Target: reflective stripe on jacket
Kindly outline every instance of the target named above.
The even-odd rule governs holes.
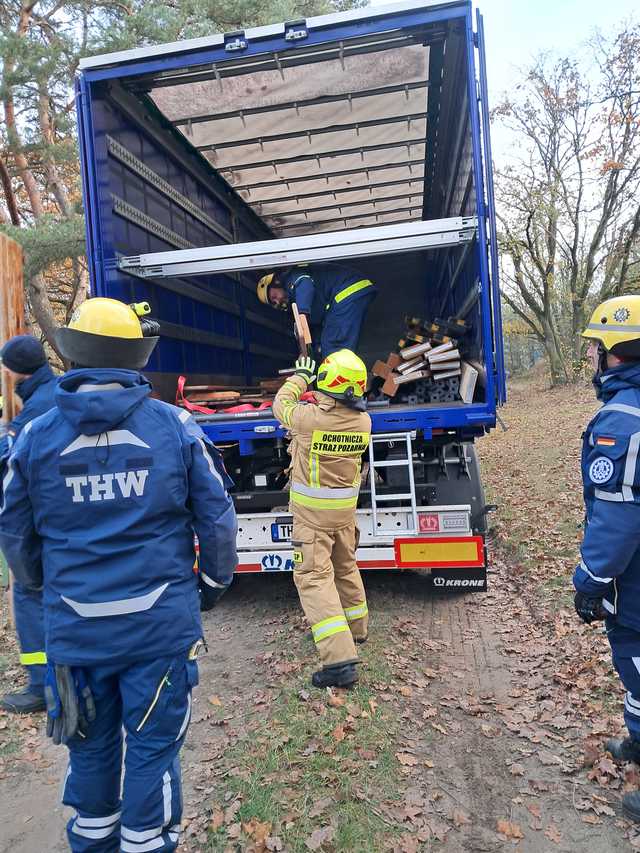
[[[588,595],[603,598],[604,608],[621,624],[640,632],[640,474],[638,466],[640,445],[640,365],[625,364],[603,373],[599,396],[605,403],[589,424],[583,436],[582,469],[586,515],[584,536],[581,548],[581,561],[574,574],[574,587]]]
[[[312,326],[318,327],[323,325],[325,317],[333,307],[344,304],[346,300],[359,298],[366,295],[370,300],[376,292],[375,284],[356,270],[339,264],[329,263],[325,264],[314,264],[308,267],[295,267],[283,276],[284,285],[302,313],[309,315]]]
[[[318,404],[301,404],[298,399],[306,389],[306,381],[300,377],[294,376],[287,380],[276,396],[273,408],[275,416],[291,431],[292,439],[289,450],[292,460],[290,472],[290,508],[297,518],[312,526],[328,529],[344,526],[352,521],[357,503],[360,485],[361,457],[368,447],[371,430],[371,420],[367,413],[354,410],[325,395],[318,393]]]
[[[151,384],[135,370],[72,370],[59,380],[56,408],[26,426],[14,447],[4,482],[4,503],[0,512],[0,543],[18,580],[30,588],[44,586],[45,626],[48,659],[61,664],[92,666],[114,661],[126,662],[181,652],[202,636],[197,579],[193,571],[195,530],[200,545],[200,571],[216,584],[229,584],[235,567],[236,518],[220,456],[188,413],[149,397]]]

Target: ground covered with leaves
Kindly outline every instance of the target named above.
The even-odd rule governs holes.
[[[203,658],[192,727],[183,754],[185,809],[181,850],[199,853],[342,851],[524,851],[589,851],[595,853],[640,849],[636,831],[620,817],[619,796],[640,784],[635,766],[617,767],[602,749],[604,736],[622,731],[622,689],[612,672],[606,639],[599,628],[582,626],[573,613],[570,578],[575,563],[582,516],[578,465],[580,434],[596,407],[591,389],[584,385],[552,391],[536,382],[514,387],[503,417],[508,426],[478,443],[490,500],[500,507],[491,517],[491,570],[488,593],[434,595],[420,574],[370,573],[366,578],[372,621],[370,642],[362,648],[361,683],[354,691],[317,691],[308,685],[316,659],[289,576],[243,577],[206,619],[209,654]],[[64,813],[56,799],[65,754],[44,743],[41,719],[0,717],[0,818],[6,830],[3,851],[63,850]],[[19,678],[9,636],[3,635],[3,688]]]

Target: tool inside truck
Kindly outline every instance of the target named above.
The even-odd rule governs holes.
[[[147,368],[159,395],[179,402],[192,407],[205,432],[224,450],[236,486],[238,508],[265,512],[286,504],[286,435],[269,410],[280,371],[291,366],[298,352],[290,314],[273,310],[256,299],[256,281],[266,272],[302,264],[334,262],[352,266],[379,289],[364,324],[358,351],[370,370],[369,410],[379,441],[373,442],[380,461],[392,462],[362,489],[361,507],[389,495],[411,515],[404,529],[418,533],[417,506],[475,504],[473,529],[484,529],[484,506],[472,441],[496,424],[496,406],[505,396],[497,277],[482,22],[473,20],[470,2],[410,1],[83,60],[78,81],[78,107],[93,294],[133,301],[148,300],[161,327],[161,340]]]

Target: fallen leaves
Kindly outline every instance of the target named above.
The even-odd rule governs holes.
[[[253,817],[250,821],[242,823],[242,829],[245,834],[259,845],[266,846],[266,841],[269,837],[272,829],[272,823],[268,822],[260,822],[257,818]]]
[[[505,819],[498,819],[496,827],[498,834],[509,840],[513,839],[518,840],[524,838],[524,835],[519,825]]]
[[[308,817],[313,818],[317,817],[320,815],[330,806],[334,803],[333,797],[326,797],[316,801],[308,812]]]
[[[332,732],[332,736],[334,740],[338,743],[342,742],[346,736],[344,726],[338,723]]]
[[[548,826],[544,832],[544,835],[548,838],[554,843],[559,844],[562,840],[562,835],[559,829],[556,824],[552,822]]]
[[[333,841],[336,831],[334,827],[328,824],[327,826],[314,830],[312,834],[307,838],[305,840],[305,845],[309,850],[314,851],[321,850],[326,845]]]
[[[420,760],[416,756],[406,752],[397,752],[395,755],[400,764],[404,766],[414,766],[418,764]]]
[[[330,687],[327,687],[327,704],[331,707],[335,708],[339,708],[345,705],[346,700],[345,696],[334,692]]]
[[[455,808],[451,814],[451,818],[456,827],[459,828],[472,822],[468,814],[460,808]]]

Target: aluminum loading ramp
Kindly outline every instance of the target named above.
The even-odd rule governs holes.
[[[477,234],[477,219],[473,217],[452,217],[452,218],[330,232],[312,235],[239,244],[231,244],[145,254],[120,258],[118,265],[120,269],[146,277],[159,278],[268,269],[304,263],[314,263],[453,246],[471,242]]]

